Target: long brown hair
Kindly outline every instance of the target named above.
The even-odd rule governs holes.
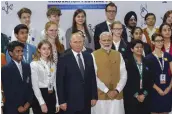
[[[50,47],[50,52],[51,50],[50,55],[48,58],[48,59],[50,62],[54,62],[53,57],[52,47],[51,43],[47,40],[43,40],[40,42],[39,43],[36,50],[36,54],[34,55],[34,59],[32,60],[36,61],[40,60],[41,55],[39,51],[39,48],[40,50],[43,44],[48,44]]]
[[[72,33],[74,33],[78,31],[77,26],[75,19],[78,14],[83,13],[85,17],[85,22],[83,24],[86,35],[88,39],[88,42],[91,43],[92,41],[91,40],[91,36],[89,32],[87,27],[86,16],[86,12],[82,9],[77,9],[74,13],[73,18],[72,29]]]
[[[57,35],[56,39],[55,37],[55,42],[57,50],[57,52],[61,53],[64,52],[64,48],[63,44],[61,44],[59,40],[59,36]],[[54,25],[59,26],[54,22],[50,22],[52,21],[48,22],[47,22],[45,26],[45,31],[47,31],[50,26],[54,24]],[[46,37],[46,39],[47,39],[47,38]]]

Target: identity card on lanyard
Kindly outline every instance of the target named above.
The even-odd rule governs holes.
[[[161,62],[157,55],[154,53],[159,63],[162,73],[160,75],[160,84],[166,84],[166,74],[163,73],[164,67],[164,53],[162,53],[162,64]]]

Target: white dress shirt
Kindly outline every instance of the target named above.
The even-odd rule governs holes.
[[[115,47],[116,50],[118,51],[121,40],[117,42],[112,41],[114,42],[113,43]]]
[[[108,28],[109,32],[111,32],[111,27],[109,26],[113,23],[107,22],[109,21],[106,21]]]
[[[120,63],[120,79],[116,87],[116,89],[120,92],[121,92],[126,84],[127,78],[127,73],[125,65],[125,63],[121,54],[120,55],[121,60]],[[105,93],[107,93],[109,90],[105,84],[98,78],[97,73],[97,67],[94,55],[93,56],[93,52],[92,54],[94,65],[95,71],[97,83],[98,88]]]
[[[50,70],[50,62],[47,63],[47,62],[40,58],[40,60],[36,61],[32,61],[30,65],[31,67],[31,74],[32,82],[34,93],[36,97],[37,98],[40,105],[45,104],[45,102],[43,98],[41,93],[40,88],[48,88],[49,80],[52,84],[53,83],[54,88],[56,97],[56,107],[60,106],[59,105],[57,94],[56,81],[56,67],[55,63],[51,63],[51,67],[52,71],[51,72]],[[50,74],[50,71],[51,73],[51,77],[47,76]]]
[[[15,63],[20,73],[22,79],[23,81],[23,73],[21,61],[18,63],[17,61],[13,60]]]
[[[85,70],[85,65],[83,56],[81,52],[79,53],[78,53],[73,50],[72,51],[77,62],[79,68],[79,63],[77,54],[80,54],[80,57],[82,61],[84,68]]]
[[[58,28],[58,32],[59,40],[64,46],[65,50],[66,48],[66,39],[64,30],[60,28]],[[40,41],[44,39],[45,39],[45,29],[41,31],[41,34]]]

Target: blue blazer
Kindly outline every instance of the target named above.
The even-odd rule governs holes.
[[[59,59],[59,61],[57,67],[57,75],[56,79],[57,83],[57,93],[59,100],[59,104],[67,103],[67,112],[76,111],[80,111],[84,109],[92,110],[91,109],[91,100],[94,99],[98,99],[97,90],[97,86],[95,73],[93,61],[91,54],[90,54],[86,52],[82,52],[84,60],[85,66],[85,70],[84,79],[82,76],[80,70],[73,53],[70,49],[69,51],[63,54]]]
[[[4,95],[6,99],[5,103],[4,104],[4,110],[5,114],[19,114],[18,109],[19,106],[24,106],[25,103],[28,102],[31,104],[33,96],[33,94],[31,82],[31,72],[30,65],[23,62],[22,63],[23,77],[23,81],[22,79],[19,71],[14,61],[12,59],[11,62],[5,66],[1,68],[1,70],[2,82],[4,91]]]

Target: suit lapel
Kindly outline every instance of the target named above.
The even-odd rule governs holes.
[[[104,27],[104,31],[105,31],[112,32],[110,31],[109,31],[108,26],[106,22],[106,21],[102,24],[104,24],[103,27]]]
[[[123,48],[123,43],[121,39],[118,50],[119,52],[123,51],[120,49]]]
[[[73,61],[72,65],[73,64],[75,68],[76,70],[77,68],[77,72],[80,73],[80,74],[82,78],[82,75],[79,67],[75,57],[71,49],[70,52],[69,52],[71,56],[71,61]]]
[[[117,50],[116,49],[116,48],[113,42],[112,41],[112,45],[111,49]]]
[[[13,69],[16,74],[16,76],[19,80],[23,81],[19,70],[17,66],[13,60],[11,60],[11,64]]]

